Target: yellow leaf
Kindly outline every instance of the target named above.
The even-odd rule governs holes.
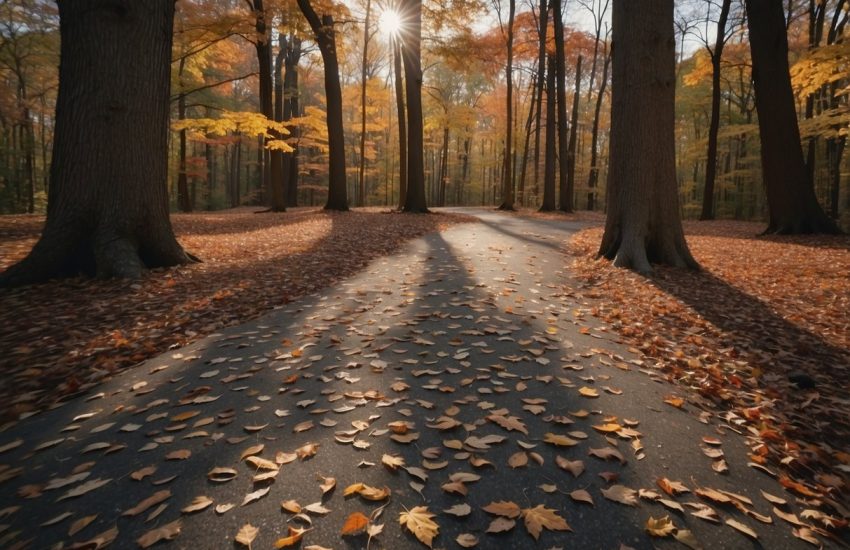
[[[545,433],[544,436],[544,442],[552,444],[558,446],[574,446],[578,444],[578,441],[575,440],[563,435],[556,434],[550,433]]]
[[[433,520],[434,514],[430,513],[426,506],[417,506],[406,512],[401,513],[399,519],[400,524],[405,527],[416,536],[419,541],[431,548],[433,539],[439,533],[439,526]]]
[[[664,517],[657,519],[650,517],[647,521],[645,527],[646,530],[650,535],[658,537],[666,537],[673,533],[675,526],[668,516],[664,516]]]
[[[590,398],[596,398],[600,396],[597,390],[590,388],[585,386],[579,389],[580,395]]]
[[[260,529],[249,524],[244,524],[240,529],[235,538],[235,541],[238,543],[248,547],[250,550],[252,542],[256,537]]]

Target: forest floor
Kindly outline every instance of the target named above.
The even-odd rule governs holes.
[[[724,222],[686,223],[689,245],[704,269],[698,273],[661,268],[646,278],[593,259],[601,233],[598,214],[505,214],[486,209],[447,209],[446,214],[409,219],[401,215],[296,213],[273,230],[304,248],[284,258],[250,244],[268,228],[239,229],[254,215],[226,224],[228,213],[197,236],[175,223],[188,250],[208,250],[208,263],[154,274],[138,283],[66,282],[0,293],[0,304],[22,294],[52,336],[74,322],[64,317],[95,301],[101,316],[87,329],[94,332],[168,296],[172,301],[93,352],[151,360],[101,381],[81,398],[9,425],[0,434],[0,546],[42,548],[61,542],[99,547],[115,539],[120,548],[177,538],[176,547],[234,547],[234,540],[257,547],[356,548],[472,547],[541,548],[764,548],[846,547],[850,472],[850,281],[850,237],[756,237],[758,224]],[[379,234],[372,262],[353,265],[327,287],[328,274],[362,245],[363,224]],[[244,300],[273,300],[268,294],[292,287],[303,296],[278,307],[265,301],[266,315],[238,326]],[[126,347],[150,337],[185,346],[163,354]],[[442,228],[400,246],[380,236],[410,223],[405,235]],[[90,364],[70,356],[57,366],[32,367],[31,378]],[[22,373],[40,348],[38,341],[4,367]],[[50,309],[68,293],[86,294],[73,304]],[[285,279],[275,278],[286,258],[298,259]],[[244,269],[246,254],[265,255],[257,268]],[[218,258],[231,258],[230,268],[212,269]],[[46,394],[69,395],[33,381]],[[21,321],[1,310],[0,323]],[[337,248],[316,245],[349,238]],[[225,284],[232,294],[215,296]],[[168,291],[185,283],[175,298]]]
[[[0,292],[0,372],[5,373],[0,388],[0,424],[89,390],[115,372],[229,326],[242,323],[331,284],[358,271],[376,257],[389,254],[411,238],[474,219],[456,214],[404,215],[379,208],[358,209],[347,213],[331,213],[315,208],[295,208],[286,213],[255,214],[256,208],[246,207],[223,211],[172,215],[173,227],[183,247],[201,259],[202,263],[149,272],[142,280],[133,282],[77,278]],[[44,222],[43,216],[0,216],[0,271],[24,257],[36,242]]]

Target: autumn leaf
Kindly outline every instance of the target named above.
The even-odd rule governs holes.
[[[601,492],[605,498],[623,504],[630,506],[637,506],[638,502],[637,495],[637,491],[622,485],[614,485],[606,489],[601,489]]]
[[[405,463],[404,458],[398,455],[383,454],[382,459],[382,464],[389,469],[394,471],[401,467],[404,467]]]
[[[504,416],[492,414],[486,417],[486,419],[496,424],[509,431],[518,431],[526,435],[528,434],[527,426],[516,416]]]
[[[568,495],[574,500],[580,502],[584,502],[589,504],[593,507],[594,503],[592,496],[586,490],[578,489],[573,491]]]
[[[545,508],[543,505],[538,505],[532,508],[522,510],[522,514],[526,528],[533,538],[537,541],[543,528],[555,531],[571,531],[571,529],[565,520],[557,514],[557,510]]]
[[[304,535],[309,530],[302,528],[294,528],[290,526],[288,528],[288,536],[280,538],[275,541],[274,547],[277,549],[293,546],[299,543]]]
[[[439,533],[439,527],[433,520],[434,514],[430,513],[426,506],[418,506],[400,514],[399,521],[401,525],[407,528],[410,532],[414,534],[419,541],[431,548],[433,539]]]
[[[255,527],[250,524],[246,524],[241,527],[236,536],[235,541],[240,544],[248,547],[249,550],[251,549],[251,545],[254,540],[259,532],[259,528]]]
[[[546,433],[543,440],[544,442],[552,444],[559,447],[569,447],[577,445],[579,442],[566,436],[552,433]]]
[[[270,491],[270,487],[265,487],[249,493],[245,496],[241,505],[244,506],[251,503],[256,501],[265,496]]]
[[[154,494],[138,503],[135,507],[129,509],[122,513],[122,516],[135,516],[145,511],[151,507],[162,502],[171,497],[171,490],[163,490],[155,493]]]
[[[651,517],[646,521],[645,528],[650,535],[657,537],[666,537],[673,533],[675,529],[675,526],[668,516],[663,517],[658,519]]]
[[[186,514],[191,513],[197,512],[205,509],[213,503],[212,499],[206,496],[198,496],[187,506],[181,509],[181,512]]]
[[[369,522],[369,518],[360,512],[352,512],[346,519],[341,530],[341,536],[358,535],[364,532]]]
[[[482,509],[488,513],[513,519],[519,517],[521,513],[521,509],[516,503],[509,501],[496,501],[498,502],[493,502],[482,508]]]
[[[728,525],[738,531],[754,539],[758,539],[758,534],[754,531],[748,526],[734,519],[730,518],[724,522]]]
[[[137,540],[137,544],[144,550],[163,540],[172,540],[180,534],[182,526],[181,520],[180,519],[149,531],[144,534]]]
[[[666,493],[671,496],[675,496],[682,493],[691,491],[684,485],[678,481],[671,481],[668,479],[663,477],[657,479],[656,482],[659,488],[660,488]]]

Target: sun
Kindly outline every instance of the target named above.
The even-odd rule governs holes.
[[[400,33],[402,25],[402,21],[398,12],[392,9],[388,9],[383,11],[379,19],[379,28],[382,33],[388,37],[392,37],[396,36]]]

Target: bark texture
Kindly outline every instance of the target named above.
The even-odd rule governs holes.
[[[804,161],[787,59],[788,44],[782,3],[774,0],[747,0],[746,5],[753,70],[753,77],[760,134],[763,178],[766,190],[769,213],[767,233],[790,234],[813,233],[840,233],[839,228],[825,213],[817,201],[812,182]]]
[[[514,36],[515,0],[509,0],[509,16],[507,28],[507,42],[506,85],[507,89],[506,98],[506,131],[503,168],[502,199],[498,209],[511,211],[515,210],[514,205],[513,150],[513,79],[512,75],[513,67],[513,48]]]
[[[310,25],[321,53],[324,65],[324,81],[326,96],[329,157],[329,183],[328,198],[324,209],[329,210],[348,211],[348,205],[346,181],[342,97],[333,19],[332,15],[324,15],[320,21],[309,0],[298,0],[298,5]]]
[[[651,263],[698,268],[687,247],[679,214],[675,167],[674,125],[675,75],[675,40],[673,30],[673,0],[613,0],[612,120],[608,177],[608,215],[599,254],[614,261],[615,265],[634,269],[640,272],[651,272]]]
[[[551,54],[548,58],[548,65],[546,73],[546,127],[545,144],[543,197],[539,212],[555,211],[555,154],[556,146],[555,123],[555,88],[555,59]]]
[[[396,36],[392,41],[393,57],[394,85],[397,107],[399,154],[399,200],[398,209],[402,210],[406,204],[407,181],[407,140],[406,117],[404,90],[404,84],[401,63],[401,45],[399,40]]]
[[[57,100],[55,136],[46,228],[29,256],[0,275],[0,285],[20,285],[83,272],[104,277],[139,277],[145,267],[171,266],[192,261],[175,239],[169,218],[167,184],[167,145],[170,98],[170,70],[174,0],[105,0],[97,3],[59,2],[61,49],[60,84]]]
[[[563,17],[561,0],[555,0],[553,4],[553,25],[555,41],[557,112],[558,152],[559,209],[564,212],[569,213],[573,212],[573,189],[572,182],[568,177],[568,127],[566,97],[566,70]]]
[[[421,36],[422,4],[421,0],[405,2],[404,20],[407,30],[402,48],[407,106],[408,155],[407,160],[407,189],[403,212],[428,212],[425,192],[423,127],[421,91],[422,83],[421,56]]]

